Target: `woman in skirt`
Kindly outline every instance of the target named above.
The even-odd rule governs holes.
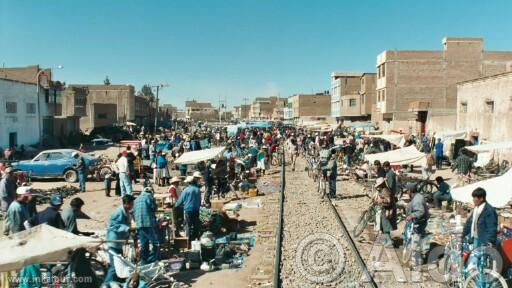
[[[167,164],[166,153],[162,153],[160,150],[158,153],[156,166],[156,182],[158,186],[162,186],[167,185],[167,183],[169,176],[169,172],[167,166]]]

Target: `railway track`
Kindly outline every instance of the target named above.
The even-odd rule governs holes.
[[[305,159],[298,159],[295,172],[291,173],[288,169],[282,168],[282,187],[279,204],[279,218],[276,235],[276,246],[273,287],[377,287],[363,259],[346,226],[333,203],[326,198],[322,200],[318,193],[314,182],[304,171]]]

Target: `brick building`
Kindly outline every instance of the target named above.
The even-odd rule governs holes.
[[[425,122],[431,123],[430,130],[447,130],[455,128],[455,113],[457,98],[457,83],[463,81],[504,72],[512,66],[512,52],[484,51],[482,38],[444,38],[442,42],[443,50],[437,51],[430,51],[386,50],[378,55],[376,65],[377,69],[376,106],[371,120],[383,130],[404,128],[425,131]],[[429,111],[419,111],[411,109],[410,104],[417,101],[428,102]],[[437,116],[439,121],[435,122]]]
[[[108,126],[116,124],[122,125],[129,121],[134,122],[136,118],[135,91],[134,86],[130,85],[116,85],[112,84],[108,85],[86,84],[69,85],[67,89],[74,89],[79,88],[86,89],[87,93],[85,110],[87,115],[80,118],[80,129],[85,132],[89,132],[96,127]]]
[[[207,102],[198,102],[195,100],[190,101],[185,101],[185,108],[186,118],[191,120],[198,121],[210,121],[210,122],[219,120],[219,111],[211,103]]]
[[[296,121],[306,119],[312,116],[330,117],[331,113],[331,99],[330,95],[322,93],[318,93],[314,94],[297,94],[289,97],[288,102],[289,102],[288,106],[291,110],[291,118]]]
[[[282,98],[275,96],[268,97],[256,97],[251,105],[251,109],[249,114],[249,118],[253,120],[271,120],[275,118],[280,118],[284,119],[284,109],[287,105],[287,98]]]
[[[331,116],[338,121],[345,120],[356,114],[356,101],[359,97],[359,93],[361,86],[361,77],[364,73],[356,72],[333,72],[331,75]]]

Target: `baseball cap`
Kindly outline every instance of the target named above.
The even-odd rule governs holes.
[[[22,186],[17,188],[16,193],[18,195],[30,195],[31,193],[31,187],[29,186]]]
[[[52,195],[50,200],[50,204],[53,206],[55,206],[62,205],[63,203],[62,198],[58,195]]]

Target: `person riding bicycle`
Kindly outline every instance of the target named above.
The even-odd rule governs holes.
[[[381,177],[376,180],[375,189],[377,189],[378,193],[373,202],[378,205],[382,208],[380,212],[380,217],[376,220],[380,220],[380,224],[377,228],[383,233],[384,239],[383,243],[384,247],[393,247],[393,242],[391,238],[391,231],[396,230],[396,202],[389,189],[384,178]]]
[[[475,239],[477,246],[491,245],[495,247],[497,238],[497,215],[495,210],[486,200],[486,191],[481,187],[475,189],[472,193],[474,208],[471,214],[468,218],[464,226],[463,233],[463,237],[469,236],[470,243],[475,243]]]
[[[335,198],[336,196],[336,186],[337,172],[336,149],[331,149],[328,158],[327,164],[321,168],[323,174],[325,178],[326,176],[326,181],[328,178],[329,188],[329,197],[331,198]]]
[[[406,212],[408,216],[407,216],[405,221],[412,222],[413,226],[413,235],[411,241],[411,249],[413,252],[413,256],[411,259],[411,266],[415,268],[419,268],[422,264],[423,257],[422,257],[420,244],[421,238],[425,233],[425,229],[427,225],[430,216],[428,206],[426,201],[421,193],[417,193],[417,189],[416,184],[412,183],[407,183],[406,188],[407,192],[411,200],[410,201],[407,206]]]

